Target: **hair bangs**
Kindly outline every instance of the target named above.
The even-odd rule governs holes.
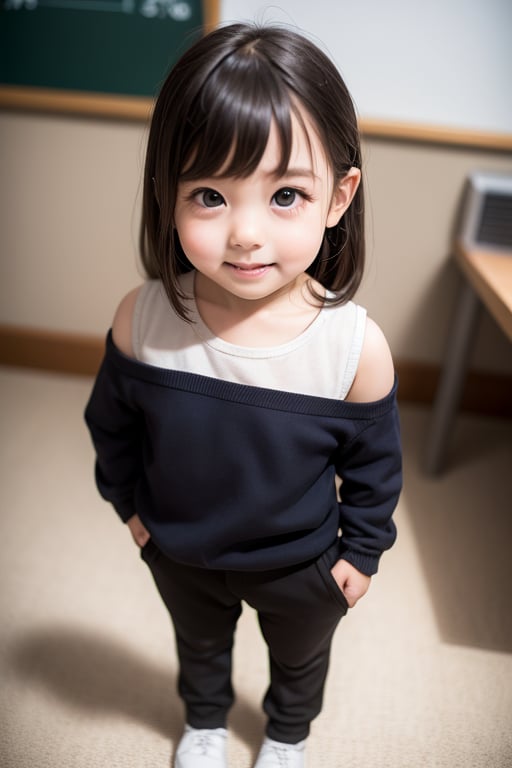
[[[184,155],[182,179],[189,180],[196,178],[216,176],[227,177],[248,177],[256,170],[266,149],[272,123],[278,131],[281,154],[276,174],[283,174],[288,167],[292,144],[292,128],[291,113],[295,108],[285,86],[277,80],[271,68],[254,53],[237,51],[222,62],[207,79],[197,99],[193,113],[189,115],[189,140]]]

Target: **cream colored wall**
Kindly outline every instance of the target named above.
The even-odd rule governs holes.
[[[488,170],[512,173],[512,155],[437,146],[388,142],[373,140],[364,143],[364,157],[366,164],[368,211],[368,267],[359,299],[382,326],[388,336],[395,356],[400,359],[436,362],[441,360],[459,285],[459,274],[450,257],[450,248],[465,179],[472,170]],[[484,312],[478,331],[474,353],[474,368],[512,371],[512,357],[510,344],[502,332]]]
[[[62,331],[102,334],[109,324],[117,302],[140,278],[136,269],[137,231],[139,216],[139,187],[143,164],[145,131],[141,124],[50,116],[0,113],[1,178],[0,183],[0,251],[1,255],[0,322]]]
[[[110,323],[117,301],[141,279],[137,267],[137,234],[140,205],[140,186],[146,130],[141,124],[0,112],[1,179],[0,184],[0,323],[68,332],[103,335]],[[451,231],[464,177],[475,168],[512,171],[512,156],[481,152],[374,141],[364,142],[368,197],[368,271],[358,298],[385,330],[396,358],[438,363],[456,292],[456,274],[449,257]],[[512,370],[509,344],[489,320],[481,325],[474,366],[494,370]]]

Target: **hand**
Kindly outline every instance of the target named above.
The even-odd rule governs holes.
[[[345,560],[342,559],[337,561],[331,570],[332,575],[346,599],[350,608],[353,608],[360,598],[364,596],[368,590],[371,582],[371,577],[360,572],[355,567]]]
[[[148,542],[150,538],[150,534],[149,532],[142,523],[138,515],[134,514],[127,522],[127,525],[129,528],[133,539],[137,545],[141,548]]]

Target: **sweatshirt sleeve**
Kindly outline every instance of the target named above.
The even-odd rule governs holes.
[[[340,491],[341,502],[339,506],[341,531],[340,556],[366,575],[376,574],[381,554],[392,546],[396,538],[396,528],[392,518],[402,487],[402,468],[400,435],[398,410],[395,395],[389,410],[368,422],[347,445],[341,449],[337,461],[337,471],[342,480]]]
[[[141,474],[142,438],[142,416],[120,371],[106,353],[99,371],[85,411],[85,419],[96,453],[95,476],[98,489],[102,497],[113,505],[120,518],[125,522],[135,513],[134,496],[136,486]]]

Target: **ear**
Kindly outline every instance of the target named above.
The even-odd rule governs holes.
[[[343,178],[339,181],[334,190],[326,222],[326,227],[329,228],[337,225],[343,215],[350,205],[360,183],[361,177],[361,172],[358,168],[352,167]]]

